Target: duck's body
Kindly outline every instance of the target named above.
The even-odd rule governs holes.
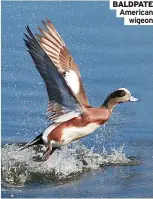
[[[75,117],[67,121],[57,125],[52,125],[47,128],[43,134],[43,138],[45,142],[51,141],[56,142],[60,145],[64,145],[88,135],[98,128],[108,120],[111,114],[111,111],[103,107],[104,108],[88,108],[86,112],[82,114],[79,117]]]
[[[132,97],[130,92],[126,88],[121,88],[110,94],[106,99],[102,105],[96,108],[91,106],[88,101],[81,79],[81,75],[78,68],[68,50],[64,42],[56,30],[51,22],[48,19],[47,22],[43,22],[43,23],[47,29],[47,31],[40,28],[39,29],[43,35],[37,35],[38,41],[34,36],[28,27],[27,28],[29,35],[25,35],[27,39],[25,43],[32,58],[38,70],[46,85],[47,90],[49,98],[49,105],[48,110],[49,114],[48,118],[53,122],[43,133],[36,137],[33,141],[28,143],[20,149],[22,150],[36,144],[43,144],[49,146],[43,156],[43,159],[46,160],[53,152],[57,147],[65,145],[88,135],[105,123],[107,121],[108,121],[112,113],[113,109],[117,104],[129,101],[137,101],[137,99]]]

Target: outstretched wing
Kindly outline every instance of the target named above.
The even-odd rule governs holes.
[[[38,70],[46,85],[47,90],[49,98],[49,112],[53,114],[49,116],[49,119],[53,120],[54,122],[58,122],[65,121],[81,114],[84,110],[83,106],[80,103],[76,97],[68,86],[63,76],[57,69],[52,61],[40,45],[34,36],[28,26],[27,29],[28,35],[25,34],[26,38],[25,40],[24,40],[30,54]]]
[[[43,23],[47,30],[43,30],[42,28],[38,27],[38,28],[42,34],[40,35],[36,34],[36,35],[38,38],[40,44],[48,55],[59,71],[60,72],[63,74],[68,85],[73,91],[74,93],[78,98],[82,104],[86,105],[88,104],[88,100],[85,92],[81,78],[81,75],[77,65],[74,61],[69,51],[61,37],[56,30],[52,23],[48,20],[45,23],[43,20]]]

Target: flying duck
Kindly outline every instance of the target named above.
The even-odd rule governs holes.
[[[84,137],[88,135],[109,120],[111,116],[114,107],[118,104],[131,101],[132,102],[138,101],[138,99],[133,97],[130,92],[125,88],[120,88],[108,95],[103,104],[97,107],[93,107],[89,104],[87,96],[85,92],[81,78],[81,75],[78,67],[70,53],[65,43],[49,19],[45,23],[43,20],[43,25],[45,26],[45,30],[39,27],[38,28],[41,34],[36,34],[35,37],[28,26],[26,28],[28,34],[25,34],[25,44],[34,62],[37,69],[45,83],[48,95],[49,100],[48,111],[48,118],[51,123],[44,131],[32,141],[23,146],[20,150],[22,150],[31,146],[39,144],[43,144],[46,146],[46,150],[43,155],[42,159],[47,160],[50,155],[58,148],[61,146],[66,145],[74,141]]]

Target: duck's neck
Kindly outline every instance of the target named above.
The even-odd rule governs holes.
[[[113,111],[114,107],[118,104],[118,101],[117,103],[115,99],[111,99],[108,97],[101,106],[102,107],[106,107],[108,110]]]

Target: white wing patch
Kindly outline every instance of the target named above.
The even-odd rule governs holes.
[[[70,70],[66,72],[65,75],[65,79],[68,85],[72,90],[74,93],[74,94],[78,94],[79,92],[80,84],[79,79],[77,75],[73,70]]]
[[[67,121],[75,117],[78,117],[80,114],[80,112],[70,111],[72,112],[69,112],[65,114],[60,116],[55,120],[54,121],[55,123],[59,123]]]

